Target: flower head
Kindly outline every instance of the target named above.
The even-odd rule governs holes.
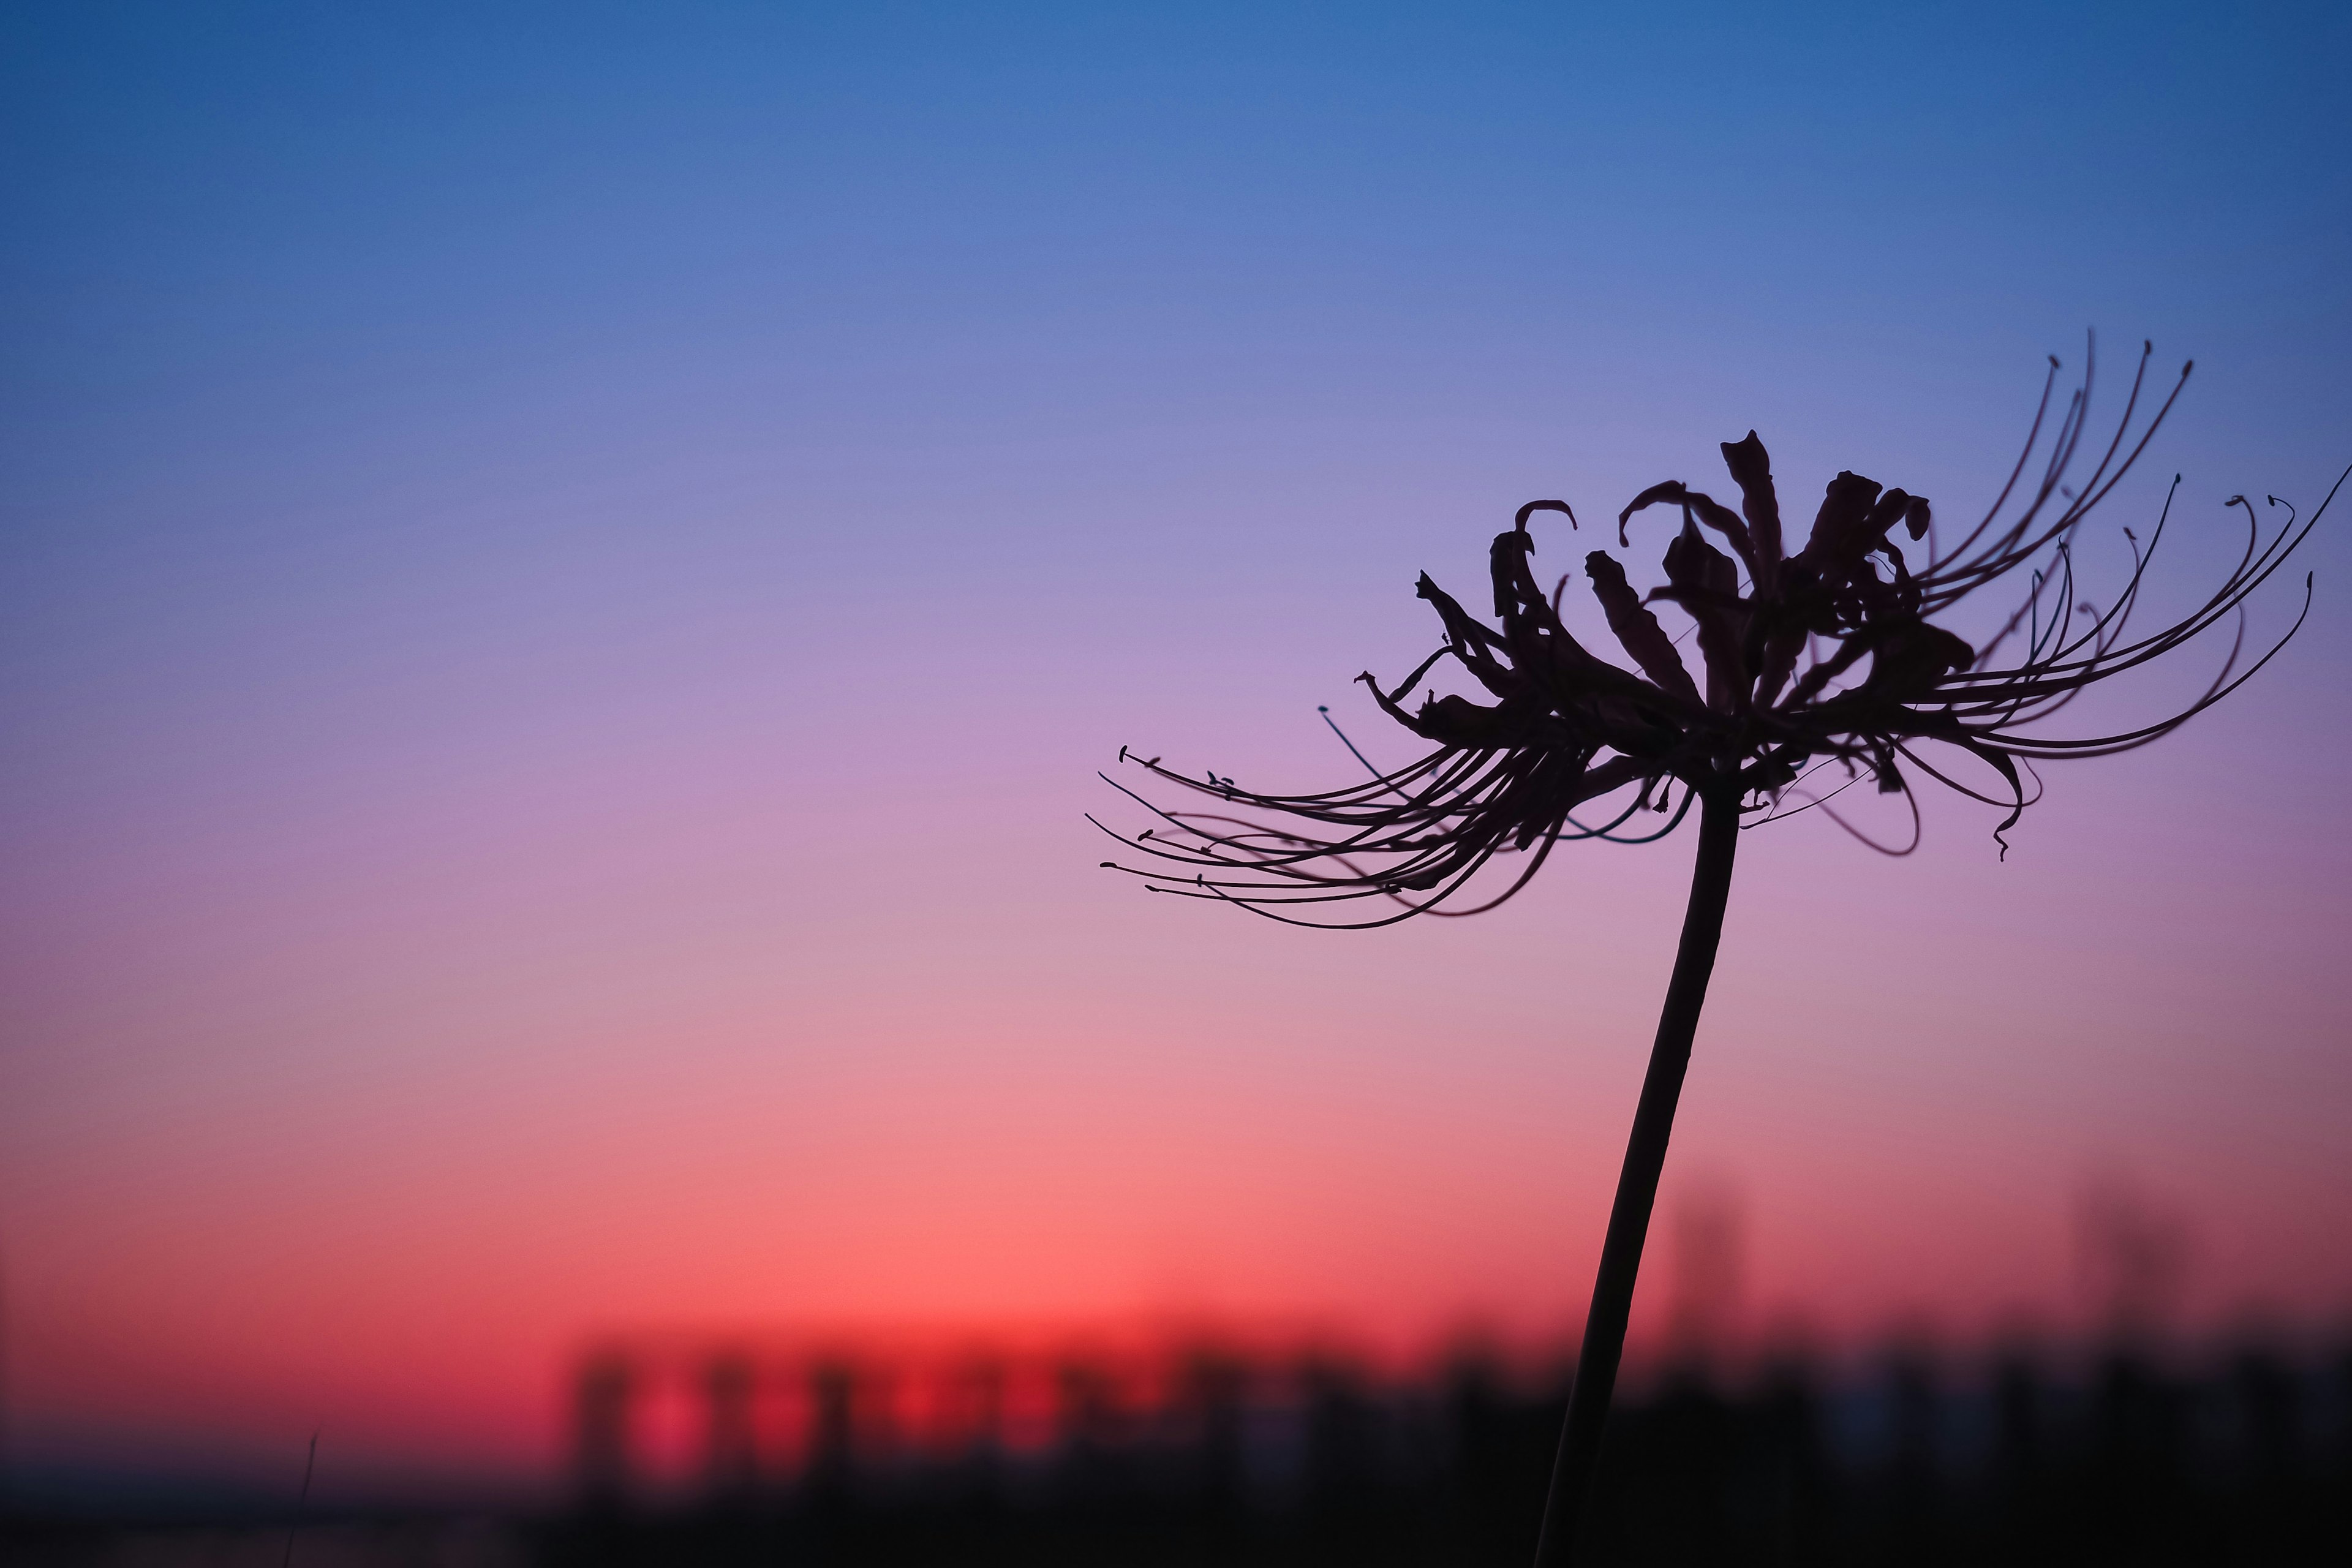
[[[1299,923],[1364,925],[1490,908],[1519,890],[1560,839],[1663,837],[1701,796],[1736,796],[1752,826],[1801,810],[1864,778],[1911,804],[1916,847],[1917,775],[2006,808],[1998,840],[2040,794],[2033,762],[2127,751],[2168,732],[2242,684],[2299,628],[2244,666],[2242,603],[2279,569],[2326,508],[2263,539],[2259,514],[2240,496],[2250,530],[2242,559],[2200,606],[2161,629],[2136,636],[2132,618],[2180,481],[2177,476],[2145,548],[2127,528],[2133,570],[2104,606],[2078,597],[2073,549],[2087,517],[2136,462],[2187,380],[2189,366],[2133,438],[2150,353],[2144,349],[2120,422],[2087,479],[2066,484],[2084,436],[2090,374],[2068,400],[2036,482],[2021,497],[2020,483],[2042,440],[2059,365],[2054,358],[2023,453],[1990,510],[1946,549],[1929,500],[1848,471],[1831,480],[1803,544],[1789,552],[1768,452],[1755,433],[1721,446],[1739,510],[1675,480],[1645,489],[1619,514],[1621,550],[1636,515],[1670,508],[1681,520],[1663,555],[1663,583],[1642,594],[1605,549],[1586,555],[1583,576],[1629,668],[1580,643],[1559,614],[1572,574],[1546,595],[1533,572],[1535,514],[1574,514],[1561,500],[1528,501],[1490,548],[1494,623],[1480,619],[1423,574],[1417,589],[1441,618],[1444,642],[1393,689],[1360,675],[1383,711],[1436,748],[1404,768],[1319,795],[1259,795],[1212,773],[1203,780],[1120,752],[1160,779],[1216,800],[1214,809],[1153,810],[1160,822],[1122,842],[1146,863],[1103,863],[1146,877],[1156,890],[1222,900]],[[2047,722],[2092,686],[2152,662],[2231,617],[2238,632],[2219,674],[2198,700],[2149,724],[2086,737],[2053,733]],[[1966,598],[2023,576],[2020,603],[1980,647],[1935,622]],[[1526,855],[1516,879],[1472,908],[1443,909],[1498,854]],[[1404,702],[1433,666],[1451,658],[1492,700],[1431,694],[1415,709]],[[1316,920],[1321,906],[1370,898],[1394,906],[1367,920]],[[1698,658],[1696,671],[1653,605],[1678,609]],[[1595,826],[1579,820],[1579,807],[1614,795],[1621,805]],[[1657,831],[1625,832],[1644,808],[1673,815]],[[1843,775],[1826,795],[1807,784],[1825,766]],[[1963,756],[1982,764],[1978,784],[1953,776]]]

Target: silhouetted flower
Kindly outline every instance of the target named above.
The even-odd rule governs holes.
[[[2145,349],[2116,433],[2079,490],[2063,483],[2084,437],[2090,378],[2071,397],[2031,495],[2000,522],[2042,439],[2059,364],[2054,357],[2024,453],[1984,520],[1940,552],[1928,500],[1846,471],[1831,480],[1802,547],[1789,554],[1768,454],[1755,432],[1720,449],[1741,499],[1738,511],[1675,480],[1644,489],[1620,514],[1620,548],[1635,514],[1662,506],[1679,511],[1682,527],[1664,550],[1663,584],[1643,595],[1605,550],[1587,554],[1584,575],[1631,671],[1580,643],[1559,614],[1569,576],[1547,597],[1533,573],[1533,513],[1573,514],[1563,500],[1529,501],[1490,550],[1495,626],[1475,616],[1424,574],[1417,587],[1443,621],[1444,645],[1392,690],[1360,675],[1385,712],[1437,748],[1411,765],[1322,795],[1256,794],[1213,773],[1199,778],[1121,752],[1160,778],[1244,811],[1159,810],[1160,825],[1123,842],[1158,863],[1131,868],[1160,890],[1223,900],[1296,921],[1307,906],[1375,896],[1400,907],[1372,921],[1301,922],[1377,925],[1442,909],[1498,852],[1532,851],[1515,881],[1475,909],[1489,909],[1523,887],[1559,839],[1622,835],[1643,807],[1674,811],[1669,832],[1698,795],[1735,793],[1749,826],[1820,802],[1799,784],[1824,765],[1909,798],[1915,773],[2007,808],[1997,840],[2039,795],[2031,763],[2124,751],[2158,738],[2236,688],[2284,645],[2241,670],[2238,644],[2200,698],[2160,721],[2116,733],[2060,737],[2045,724],[2089,687],[2157,659],[2234,615],[2310,531],[2292,520],[2265,544],[2251,502],[2243,559],[2195,612],[2147,636],[2128,633],[2144,579],[2170,515],[2171,492],[2144,550],[2127,528],[2135,566],[2103,608],[2076,599],[2073,545],[2086,519],[2136,461],[2187,380],[2189,367],[2126,449],[2150,357]],[[2013,616],[1979,649],[1931,618],[2020,574],[2031,576]],[[1450,657],[1495,700],[1432,695],[1415,710],[1402,704],[1431,667]],[[1651,605],[1678,605],[1699,656],[1696,676]],[[1992,770],[1980,787],[1959,782],[1932,746],[1956,749]],[[1575,816],[1584,803],[1631,789],[1630,802],[1596,826]]]
[[[1679,510],[1682,527],[1664,552],[1664,584],[1642,595],[1605,550],[1586,556],[1589,588],[1634,673],[1580,645],[1559,614],[1568,576],[1546,597],[1531,570],[1533,513],[1573,514],[1563,500],[1529,501],[1491,547],[1495,626],[1478,619],[1423,574],[1418,587],[1443,621],[1444,643],[1393,690],[1363,675],[1382,710],[1436,748],[1409,766],[1326,794],[1293,796],[1253,793],[1213,773],[1202,780],[1134,758],[1156,776],[1224,803],[1218,810],[1156,811],[1161,824],[1122,841],[1157,863],[1131,868],[1157,890],[1228,901],[1291,923],[1383,925],[1420,913],[1475,913],[1517,892],[1563,837],[1615,837],[1644,807],[1674,811],[1657,838],[1699,805],[1698,841],[1683,930],[1606,1233],[1538,1545],[1538,1568],[1570,1563],[1594,1477],[1652,1206],[1722,929],[1741,827],[1822,803],[1806,781],[1825,767],[1906,797],[1918,840],[1915,773],[2007,809],[1997,841],[2038,794],[2033,762],[2126,751],[2164,735],[2249,679],[2302,624],[2242,672],[2242,605],[2304,540],[2327,505],[2264,540],[2252,503],[2242,558],[2197,610],[2147,636],[2128,629],[2180,480],[2177,478],[2145,550],[2127,529],[2134,569],[2105,608],[2076,599],[2073,547],[2085,519],[2130,468],[2181,389],[2179,382],[2126,449],[2148,364],[2145,350],[2115,435],[2079,491],[2063,482],[2084,436],[2090,375],[2069,401],[2037,482],[2010,521],[2001,520],[2041,441],[2058,366],[2054,359],[2024,452],[1986,517],[1945,550],[1927,500],[1846,471],[1831,480],[1803,547],[1788,553],[1769,458],[1755,432],[1721,448],[1742,502],[1738,512],[1675,480],[1644,489],[1620,514],[1620,548],[1634,514],[1662,505]],[[2236,615],[2239,638],[2204,694],[2163,720],[2117,732],[2062,737],[2046,724],[2090,687],[2155,661]],[[1979,648],[1932,618],[2019,573],[2031,579],[2014,612]],[[1439,909],[1500,852],[1526,852],[1518,878],[1474,909]],[[1494,700],[1431,695],[1414,710],[1402,703],[1433,665],[1450,656]],[[1395,911],[1357,922],[1305,919],[1318,906],[1368,898],[1392,900]],[[1677,607],[1700,656],[1696,676],[1651,605]],[[1587,802],[1630,791],[1626,805],[1596,826],[1573,815]],[[1962,755],[1989,768],[1985,790],[1958,781],[1946,768]]]

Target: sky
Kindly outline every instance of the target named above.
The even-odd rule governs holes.
[[[0,1370],[12,1463],[268,1470],[323,1428],[322,1486],[401,1468],[543,1476],[560,1462],[569,1360],[594,1335],[626,1329],[1217,1320],[1428,1343],[1469,1323],[1545,1342],[1579,1322],[1683,898],[1692,841],[1564,848],[1528,894],[1483,918],[1328,935],[1144,893],[1097,868],[1119,746],[1282,788],[1349,778],[1319,704],[1378,762],[1414,754],[1349,680],[1416,665],[1434,641],[1420,571],[1475,601],[1488,538],[1533,496],[1603,517],[1659,478],[1724,487],[1715,443],[1760,431],[1792,514],[1846,467],[1968,512],[2000,488],[2054,353],[2073,377],[2098,331],[2102,429],[2141,340],[2198,369],[2146,462],[2102,509],[2103,569],[2184,476],[2156,598],[2185,605],[2234,558],[2233,493],[2315,504],[2352,457],[2352,163],[2339,79],[2352,17],[2326,5],[2015,6],[661,6],[657,7],[12,5],[0,30]],[[1986,807],[1930,795],[1921,851],[1885,860],[1811,815],[1748,836],[1660,1207],[1735,1202],[1746,1239],[1741,1331],[1833,1344],[2084,1324],[2072,1226],[2087,1193],[2126,1190],[2188,1237],[2179,1331],[2339,1322],[2352,1302],[2352,1012],[2339,982],[2352,895],[2347,521],[2333,513],[2252,615],[2274,636],[2317,582],[2302,635],[2230,703],[2148,751],[2059,769],[2000,860]],[[2218,645],[2100,709],[2126,721],[2202,687]],[[1654,1331],[1671,1261],[1645,1276],[1635,1335]]]

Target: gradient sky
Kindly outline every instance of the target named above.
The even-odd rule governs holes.
[[[2341,6],[1755,6],[1173,7],[10,6],[0,63],[0,1237],[8,1437],[21,1461],[277,1466],[323,1423],[330,1462],[531,1470],[554,1460],[565,1358],[608,1327],[1201,1316],[1323,1323],[1403,1342],[1473,1320],[1540,1338],[1578,1321],[1679,914],[1691,843],[1565,850],[1523,899],[1484,919],[1331,937],[1140,893],[1098,869],[1099,768],[1125,743],[1276,786],[1347,777],[1322,702],[1381,760],[1411,754],[1349,679],[1410,668],[1433,643],[1419,570],[1475,596],[1488,537],[1533,495],[1606,514],[1660,477],[1720,484],[1715,443],[1759,428],[1793,513],[1846,466],[1968,511],[2007,474],[2050,352],[2200,362],[2171,426],[2105,517],[2141,526],[2181,471],[2180,543],[2156,588],[2180,603],[2233,552],[2231,493],[2316,501],[2352,455],[2352,210]],[[2184,1323],[2324,1322],[2352,1306],[2351,837],[2344,829],[2352,551],[2336,515],[2307,547],[2318,603],[2301,638],[2231,704],[2149,752],[2056,771],[2000,864],[1983,807],[1933,796],[1922,852],[1888,862],[1809,817],[1749,838],[1660,1212],[1702,1187],[1738,1194],[1749,1243],[1746,1323],[1840,1339],[2079,1321],[2069,1216],[2089,1185],[2126,1183],[2192,1238]],[[2219,647],[2106,710],[2144,714],[2200,682]],[[2257,630],[2291,620],[2301,573],[2258,605]]]

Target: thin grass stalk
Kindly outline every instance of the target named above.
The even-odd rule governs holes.
[[[1638,1271],[1682,1086],[1721,936],[1738,839],[1740,798],[1737,787],[1717,786],[1704,792],[1696,856],[1680,942],[1615,1194],[1536,1552],[1537,1568],[1572,1568],[1580,1531],[1587,1521]]]

